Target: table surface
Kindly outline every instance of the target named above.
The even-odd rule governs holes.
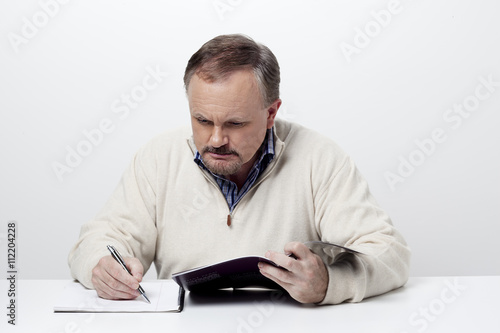
[[[310,329],[324,329],[330,332],[395,332],[399,333],[422,332],[498,332],[500,327],[500,276],[476,276],[472,277],[412,277],[404,287],[380,296],[369,298],[359,303],[344,303],[339,305],[311,306],[302,305],[286,297],[276,297],[276,291],[222,291],[215,296],[203,296],[186,293],[184,310],[180,313],[53,313],[53,306],[60,292],[70,280],[18,280],[16,290],[16,326],[8,324],[7,310],[4,305],[0,332],[49,332],[53,333],[106,332],[141,332],[145,330],[152,332],[294,332]],[[5,279],[0,284],[3,304],[8,304],[7,292],[8,285]]]

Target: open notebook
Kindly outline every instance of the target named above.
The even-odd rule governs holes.
[[[152,304],[149,304],[140,296],[132,300],[108,300],[100,298],[95,291],[87,289],[78,282],[71,282],[62,290],[60,295],[54,306],[54,312],[178,312],[182,311],[184,300],[184,289],[180,287],[172,280],[155,280],[151,281],[143,281],[141,284]]]

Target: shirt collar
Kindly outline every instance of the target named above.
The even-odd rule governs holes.
[[[270,162],[271,162],[275,155],[275,147],[274,128],[272,128],[267,130],[266,136],[260,148],[261,153],[259,158],[256,162],[252,168],[258,168],[260,173],[265,169]],[[204,164],[200,153],[196,150],[194,158],[194,162],[204,169],[210,172],[214,176],[218,178],[225,178],[218,175],[212,173]]]

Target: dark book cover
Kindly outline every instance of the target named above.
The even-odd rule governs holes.
[[[256,287],[274,289],[282,289],[279,285],[265,277],[260,272],[258,266],[258,262],[265,262],[278,267],[278,265],[266,258],[258,256],[245,256],[197,268],[176,273],[172,275],[173,280],[177,282],[183,288],[190,291],[208,291],[229,288],[239,288]]]
[[[172,279],[185,289],[191,291],[209,291],[228,288],[243,288],[256,287],[274,289],[282,289],[279,285],[262,275],[259,270],[258,265],[259,262],[265,262],[277,267],[281,267],[265,257],[257,256],[244,256],[209,265],[187,270],[173,274]],[[322,252],[334,258],[339,252],[348,252],[354,254],[363,254],[359,252],[336,244],[319,241],[310,241],[305,243],[313,252],[318,253]]]

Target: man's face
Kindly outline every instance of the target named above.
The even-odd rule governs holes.
[[[274,118],[281,102],[279,99],[269,107],[264,107],[254,74],[250,71],[238,71],[233,73],[227,78],[219,82],[206,82],[195,74],[190,81],[187,94],[189,103],[194,142],[203,159],[205,166],[213,173],[226,176],[248,171],[256,159],[256,154],[266,135],[266,130],[272,127],[274,123]]]

